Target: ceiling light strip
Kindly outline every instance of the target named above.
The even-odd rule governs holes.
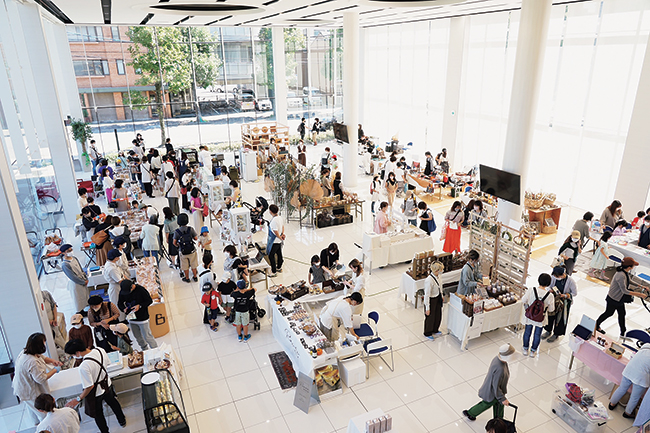
[[[223,17],[221,18],[207,23],[204,25],[208,26],[216,23],[222,21],[229,19],[233,17],[233,15],[229,15],[225,17]]]
[[[60,9],[50,0],[35,0],[37,4],[38,4],[42,7],[57,19],[61,21],[62,23],[67,24],[74,24],[74,22]]]
[[[268,6],[272,4],[276,3],[280,0],[271,0],[263,3],[264,6]]]
[[[146,25],[154,16],[154,14],[152,13],[150,13],[145,16],[145,17],[140,23],[140,25]]]

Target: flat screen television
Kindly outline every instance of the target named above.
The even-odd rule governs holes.
[[[497,197],[520,206],[521,196],[521,180],[520,175],[507,172],[483,165],[479,165],[480,183],[480,191]]]
[[[345,143],[349,143],[348,133],[347,129],[347,125],[346,125],[342,123],[333,122],[333,130],[335,139]]]

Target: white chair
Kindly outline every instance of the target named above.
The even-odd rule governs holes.
[[[614,248],[610,248],[610,253],[608,261],[608,267],[615,267],[620,265],[624,256],[623,254],[618,251],[613,249]]]
[[[366,379],[369,378],[370,357],[378,356],[386,365],[391,371],[394,371],[394,361],[393,348],[391,339],[384,340],[378,337],[371,340],[364,342],[364,356],[366,364]],[[391,359],[391,364],[389,365],[382,355],[385,351],[390,351]]]

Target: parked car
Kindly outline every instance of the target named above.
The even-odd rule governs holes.
[[[235,100],[236,108],[242,111],[255,110],[255,99],[252,94],[245,93],[237,94]]]
[[[273,109],[271,101],[267,98],[263,98],[259,99],[255,99],[255,106],[256,110],[261,111],[269,111]]]
[[[295,92],[288,92],[287,95],[287,104],[288,108],[300,108],[303,106],[303,102],[302,98],[298,97]]]

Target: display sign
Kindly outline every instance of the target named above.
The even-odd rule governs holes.
[[[308,415],[309,406],[313,397],[318,403],[320,400],[318,390],[313,379],[307,375],[299,371],[298,382],[294,398],[294,405]]]

